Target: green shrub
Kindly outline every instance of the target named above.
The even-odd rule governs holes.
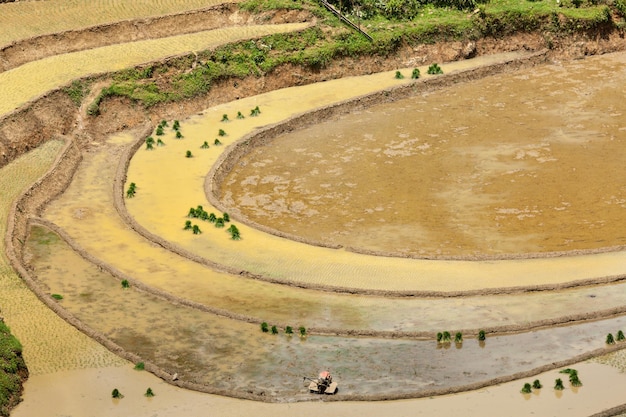
[[[524,394],[530,394],[532,392],[531,388],[531,384],[527,383],[526,382],[521,390],[521,392]]]
[[[539,380],[537,378],[533,383],[532,387],[535,389],[541,389],[543,387]]]
[[[202,233],[198,225],[193,225],[192,230],[193,234],[195,235],[200,234]]]
[[[207,141],[204,141],[202,145],[201,146],[202,149],[208,149],[209,147],[209,145]]]
[[[445,343],[449,343],[451,340],[451,336],[449,332],[444,330],[442,340]]]
[[[185,225],[183,229],[184,230],[191,230],[192,228],[192,224],[190,220],[187,220],[185,223]]]
[[[462,343],[463,341],[462,333],[461,332],[457,332],[455,335],[455,340],[454,338],[455,343]]]
[[[164,146],[165,144],[159,137],[157,140],[157,146]]]
[[[441,343],[443,340],[443,333],[439,332],[438,332],[436,336],[436,339],[438,343]]]
[[[147,387],[146,393],[144,395],[147,397],[154,397],[155,395],[152,389],[149,387],[148,389]]]
[[[223,216],[223,218],[225,222],[229,222],[230,220],[229,214],[226,212],[224,212],[222,218]]]
[[[290,326],[286,326],[285,331],[286,334],[291,335],[293,334],[293,328]]]
[[[191,151],[189,150],[187,150],[185,156],[187,158],[192,158],[193,156]]]
[[[160,125],[159,125],[156,130],[155,134],[158,136],[160,136],[164,135],[164,131],[162,126]]]
[[[274,334],[278,334],[278,331],[277,326],[273,325],[271,328],[271,333]]]
[[[615,341],[613,335],[610,333],[609,333],[606,338],[606,344],[615,344]]]
[[[143,371],[145,369],[145,365],[144,362],[138,362],[134,367],[135,370],[139,370]]]
[[[414,68],[412,72],[411,77],[413,79],[419,79],[420,77],[420,70],[418,68]]]
[[[237,113],[237,119],[244,119],[245,117],[239,110]]]
[[[261,324],[261,328],[262,332],[267,333],[269,331],[269,327],[267,322],[262,322]]]
[[[306,328],[304,326],[300,326],[299,329],[299,333],[301,337],[307,336],[306,335]]]
[[[218,228],[223,228],[225,226],[223,218],[217,218],[215,221],[215,227]]]
[[[404,79],[404,75],[399,71],[396,71],[395,76],[396,79]]]
[[[619,330],[617,333],[616,341],[622,341],[626,340],[626,338],[622,330]]]
[[[562,379],[558,378],[555,380],[555,384],[554,389],[559,391],[564,390],[564,387]]]
[[[219,129],[218,134],[221,137],[226,136],[226,132],[222,129]]]
[[[119,399],[123,398],[124,397],[116,387],[112,392],[112,398]]]
[[[222,122],[228,122],[229,120],[228,116],[227,114],[223,114],[221,121]]]
[[[62,295],[58,294],[51,294],[51,297],[56,300],[62,300],[64,297]]]
[[[173,124],[172,129],[176,131],[180,129],[180,122],[178,120],[174,120]]]
[[[221,145],[221,141],[220,143],[219,139],[216,138],[214,141],[214,145]]]
[[[128,280],[127,279],[123,279],[121,282],[121,287],[125,289],[130,287],[130,284]]]

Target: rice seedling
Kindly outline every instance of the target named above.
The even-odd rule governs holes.
[[[441,68],[437,63],[434,63],[430,65],[427,71],[428,74],[435,75],[443,74],[443,70]]]

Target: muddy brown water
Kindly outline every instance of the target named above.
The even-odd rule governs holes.
[[[340,382],[343,396],[376,397],[420,396],[431,392],[489,380],[529,370],[581,354],[604,346],[604,335],[626,327],[626,319],[622,317],[574,326],[549,329],[508,336],[490,337],[483,346],[474,339],[466,339],[461,345],[451,344],[439,347],[434,340],[338,337],[311,335],[303,339],[293,336],[264,334],[257,325],[239,322],[171,303],[131,288],[123,289],[118,280],[81,258],[61,240],[36,227],[28,240],[30,263],[39,281],[52,293],[64,295],[60,303],[89,326],[101,332],[126,349],[172,373],[177,372],[181,380],[208,386],[215,390],[241,395],[252,394],[277,400],[311,400],[302,383],[302,375],[314,375],[328,364]]]
[[[275,138],[271,143],[253,150],[240,160],[222,184],[223,201],[241,212],[249,220],[276,230],[326,244],[419,257],[493,255],[597,249],[626,244],[626,125],[624,116],[626,112],[626,56],[621,54],[556,65],[545,65],[513,74],[500,75],[344,115]]]

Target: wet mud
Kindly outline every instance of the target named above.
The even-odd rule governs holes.
[[[323,245],[349,247],[360,252],[413,257],[475,257],[611,249],[624,247],[626,236],[623,226],[626,215],[626,173],[623,162],[626,127],[622,122],[626,109],[621,91],[625,90],[623,55],[611,55],[557,65],[546,65],[505,75],[494,76],[455,87],[329,117],[325,121],[269,139],[237,161],[220,186],[223,203],[236,209],[244,219],[282,235],[294,236]]]

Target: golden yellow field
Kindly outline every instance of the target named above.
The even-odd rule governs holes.
[[[299,30],[307,26],[303,24],[264,25],[239,27],[237,26],[190,34],[158,39],[119,44],[54,56],[27,63],[17,68],[0,73],[0,89],[3,93],[3,99],[0,105],[0,115],[9,112],[51,90],[68,84],[73,80],[87,76],[112,72],[144,63],[159,60],[186,53],[210,49],[225,43],[277,33]]]
[[[41,35],[85,28],[125,20],[151,17],[184,12],[208,7],[224,3],[224,0],[169,0],[161,1],[139,0],[135,1],[117,0],[98,1],[82,0],[65,0],[61,1],[50,0],[46,1],[24,1],[4,4],[0,5],[0,46],[8,44],[14,41]]]

